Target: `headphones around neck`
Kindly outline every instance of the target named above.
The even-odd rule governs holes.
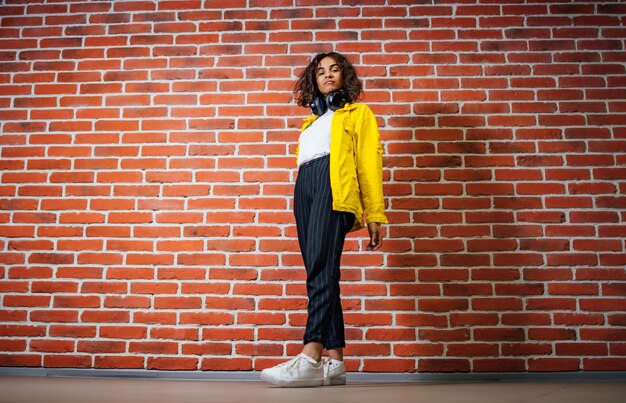
[[[318,95],[314,99],[310,105],[312,110],[315,115],[320,116],[324,114],[328,109],[335,111],[344,107],[348,100],[346,93],[342,90],[338,90],[329,93],[324,97]]]

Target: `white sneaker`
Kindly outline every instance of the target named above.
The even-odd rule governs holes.
[[[312,358],[302,353],[287,362],[282,363],[270,368],[264,369],[261,373],[261,379],[269,383],[284,387],[303,387],[322,386],[324,378],[324,367],[322,362],[317,362]]]
[[[324,372],[323,386],[346,385],[346,371],[344,362],[332,359],[325,359],[323,364]]]

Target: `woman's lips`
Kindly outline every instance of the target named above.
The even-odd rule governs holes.
[[[335,83],[334,81],[328,81],[324,82],[324,85],[328,85],[331,84],[331,85]]]

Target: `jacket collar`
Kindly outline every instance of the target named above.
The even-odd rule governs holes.
[[[307,126],[313,123],[319,117],[316,115],[312,115],[308,117],[303,119],[303,123],[306,127]],[[344,107],[334,112],[339,112],[352,110],[356,108],[358,106],[354,103],[346,103]]]

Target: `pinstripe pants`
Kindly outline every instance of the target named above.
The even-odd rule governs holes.
[[[308,314],[303,344],[315,341],[323,344],[326,349],[345,347],[344,325],[342,309],[340,301],[340,260],[346,235],[353,226],[356,217],[351,213],[332,210],[332,198],[329,173],[329,155],[306,162],[300,167],[295,187],[294,202],[294,210],[299,244],[307,274]]]

